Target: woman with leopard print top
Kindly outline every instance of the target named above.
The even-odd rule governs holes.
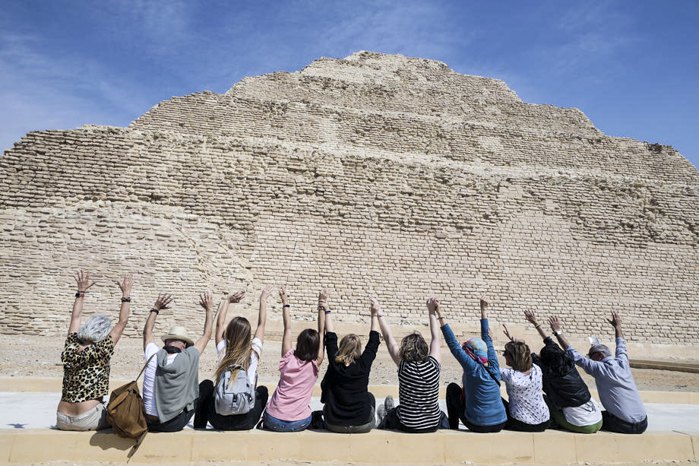
[[[94,315],[80,326],[85,294],[94,283],[90,281],[88,272],[79,271],[76,275],[78,290],[75,297],[68,333],[61,359],[64,365],[64,372],[62,397],[57,409],[57,428],[61,430],[75,430],[82,431],[103,429],[109,427],[106,418],[106,410],[102,399],[108,392],[110,361],[115,346],[120,338],[127,323],[130,310],[130,294],[134,277],[129,273],[118,285],[122,292],[121,307],[117,324],[112,328],[110,318],[104,315]]]

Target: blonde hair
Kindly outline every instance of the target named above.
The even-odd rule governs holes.
[[[529,371],[532,367],[532,359],[530,349],[524,341],[517,340],[508,342],[505,346],[505,350],[510,356],[512,362],[511,366],[514,370],[522,372]]]
[[[427,359],[429,353],[429,349],[427,343],[419,332],[415,331],[415,332],[404,337],[401,342],[399,352],[401,359],[407,361],[421,362]]]
[[[229,367],[233,366],[237,366],[246,371],[249,367],[252,350],[251,335],[251,329],[249,321],[244,317],[236,317],[231,320],[226,329],[224,336],[226,343],[226,351],[220,361],[215,373],[215,378],[216,383]],[[231,378],[235,379],[239,369],[232,370]]]
[[[361,355],[361,339],[355,334],[348,334],[341,339],[337,354],[335,358],[335,363],[340,363],[347,367],[357,360]]]

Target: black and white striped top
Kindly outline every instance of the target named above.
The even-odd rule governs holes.
[[[398,368],[399,390],[399,404],[397,408],[397,415],[403,425],[413,429],[433,429],[439,425],[441,413],[438,402],[439,397],[440,363],[430,355],[426,360],[419,362],[407,362],[402,360]]]

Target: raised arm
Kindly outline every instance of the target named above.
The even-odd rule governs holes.
[[[619,315],[616,311],[612,311],[611,316],[612,314],[612,319],[607,319],[607,320],[613,327],[615,331],[615,338],[623,338],[623,334],[621,325],[622,321],[620,316]]]
[[[430,349],[430,355],[441,364],[441,339],[438,320],[438,310],[440,306],[439,300],[431,296],[427,301],[429,324],[431,336]]]
[[[75,279],[77,283],[77,290],[73,307],[68,332],[69,335],[78,331],[80,327],[80,322],[84,303],[85,293],[94,284],[89,277],[90,274],[81,270],[76,273]]]
[[[226,329],[227,315],[230,304],[239,303],[243,298],[246,292],[242,291],[238,291],[227,296],[223,303],[221,308],[218,313],[216,320],[215,341],[217,346],[224,338],[225,331]]]
[[[288,296],[284,287],[280,288],[280,297],[282,302],[283,312],[283,326],[284,328],[283,333],[281,353],[282,357],[291,350],[292,346],[290,307],[290,305],[288,302]]]
[[[133,274],[127,274],[121,282],[116,282],[122,293],[121,304],[118,321],[112,329],[110,333],[110,337],[115,345],[119,340],[128,322],[130,311],[131,291],[133,283]]]
[[[325,315],[325,332],[334,332],[334,329],[331,316],[331,311],[328,306],[328,295],[327,290],[324,289],[320,291],[319,298],[318,307],[324,311]]]
[[[524,311],[524,313],[526,320],[532,324],[535,328],[541,337],[542,339],[546,339],[548,336],[546,332],[542,328],[541,324],[537,323],[536,317],[534,312],[532,311]]]
[[[169,305],[172,301],[172,296],[165,294],[160,294],[157,299],[153,307],[151,308],[143,329],[143,345],[144,351],[148,344],[154,342],[154,336],[153,331],[156,319],[160,311],[164,309],[168,309]]]
[[[377,299],[373,296],[371,299],[371,305],[376,308],[376,316],[385,342],[390,355],[393,360],[397,365],[400,364],[400,360],[399,347],[391,332],[391,330],[388,324],[385,320],[381,309]]]
[[[262,341],[264,340],[264,336],[267,317],[267,302],[270,295],[274,288],[275,287],[271,285],[266,285],[263,289],[260,296],[260,303],[259,307],[257,327],[254,336]]]
[[[378,314],[379,316],[380,311],[378,303],[374,298],[370,298],[370,310],[371,318],[370,331],[378,331],[379,327]]]
[[[327,306],[328,295],[327,290],[323,289],[319,292],[318,305],[318,322],[319,344],[316,361],[318,366],[322,364],[325,352],[324,343],[326,319],[330,314],[331,312]]]
[[[567,350],[570,346],[562,331],[562,323],[557,316],[550,316],[548,320],[551,328],[559,343],[564,350]]]
[[[194,347],[199,351],[200,355],[204,350],[211,338],[213,323],[213,298],[211,292],[207,292],[200,294],[199,304],[205,311],[205,318],[204,329],[201,337],[195,342]]]

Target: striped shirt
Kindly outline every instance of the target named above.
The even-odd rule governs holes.
[[[441,413],[438,402],[439,397],[440,363],[430,355],[426,360],[419,362],[401,360],[398,371],[399,387],[399,404],[396,413],[402,424],[413,429],[432,429],[439,425]]]

